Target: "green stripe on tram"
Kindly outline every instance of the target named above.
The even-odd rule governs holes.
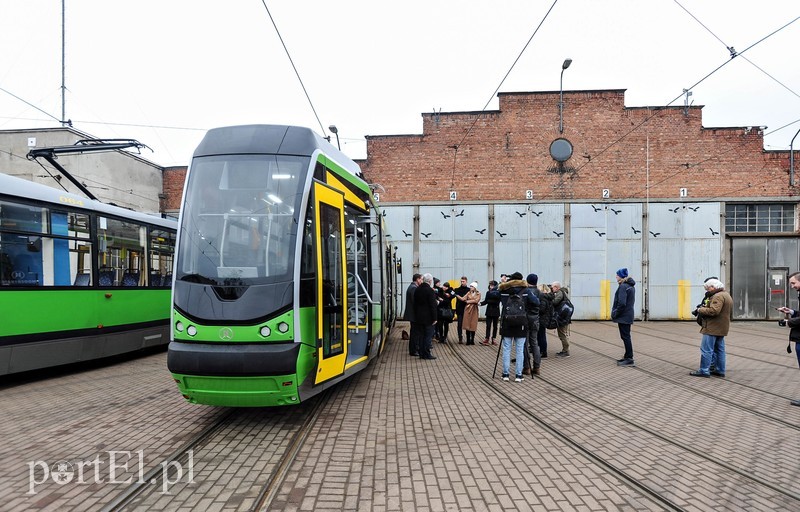
[[[170,303],[170,289],[152,290],[122,289],[100,290],[18,290],[11,293],[0,293],[0,310],[6,312],[0,327],[0,335],[9,336],[116,326],[162,320],[166,319]]]

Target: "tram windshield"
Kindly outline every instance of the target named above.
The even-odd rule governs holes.
[[[294,250],[298,227],[296,213],[299,209],[302,196],[302,179],[309,164],[309,157],[268,155],[226,155],[197,158],[193,161],[186,186],[176,276],[177,280],[227,287],[274,283],[291,280],[293,269]]]

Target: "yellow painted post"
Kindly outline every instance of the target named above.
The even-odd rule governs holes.
[[[610,319],[610,315],[611,297],[610,293],[611,285],[610,280],[601,280],[600,285],[600,319],[608,320]]]
[[[686,320],[691,319],[690,307],[691,303],[691,282],[688,280],[678,280],[678,318],[681,320]]]

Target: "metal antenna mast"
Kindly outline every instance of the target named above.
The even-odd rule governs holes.
[[[61,95],[61,126],[70,125],[72,124],[66,120],[65,109],[65,89],[66,91],[65,82],[65,4],[66,0],[62,0],[62,64],[62,72]]]

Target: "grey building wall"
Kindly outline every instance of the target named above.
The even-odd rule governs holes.
[[[692,320],[691,312],[704,295],[703,282],[706,277],[716,276],[731,285],[730,259],[747,266],[752,263],[725,244],[726,235],[722,215],[726,206],[721,202],[632,202],[628,203],[479,204],[403,205],[382,204],[389,237],[403,263],[402,279],[406,285],[414,272],[430,272],[439,279],[456,281],[464,274],[471,281],[478,281],[480,290],[485,292],[488,279],[499,279],[500,274],[518,271],[525,275],[531,272],[539,274],[539,282],[548,284],[557,280],[569,287],[572,301],[576,307],[574,319],[608,319],[617,284],[614,278],[617,269],[625,266],[636,281],[636,318],[652,320]],[[740,307],[734,318],[768,318],[765,306],[767,276],[759,265],[753,272],[752,283],[741,302],[749,301],[750,306]],[[774,261],[769,276],[776,274],[778,268],[797,268],[797,244],[787,243],[769,249]],[[768,252],[765,238],[752,252]],[[744,288],[743,278],[736,274],[732,282]],[[400,286],[396,293],[403,293],[406,286]]]
[[[60,156],[57,162],[88,188],[101,201],[145,213],[159,213],[163,181],[161,167],[136,155],[116,151]],[[0,172],[57,188],[61,185],[69,192],[82,195],[78,189],[64,177],[58,181],[49,176],[47,170],[55,176],[60,173],[44,159],[30,161],[25,157],[32,148],[73,145],[77,140],[96,138],[69,127],[24,130],[0,130]]]

